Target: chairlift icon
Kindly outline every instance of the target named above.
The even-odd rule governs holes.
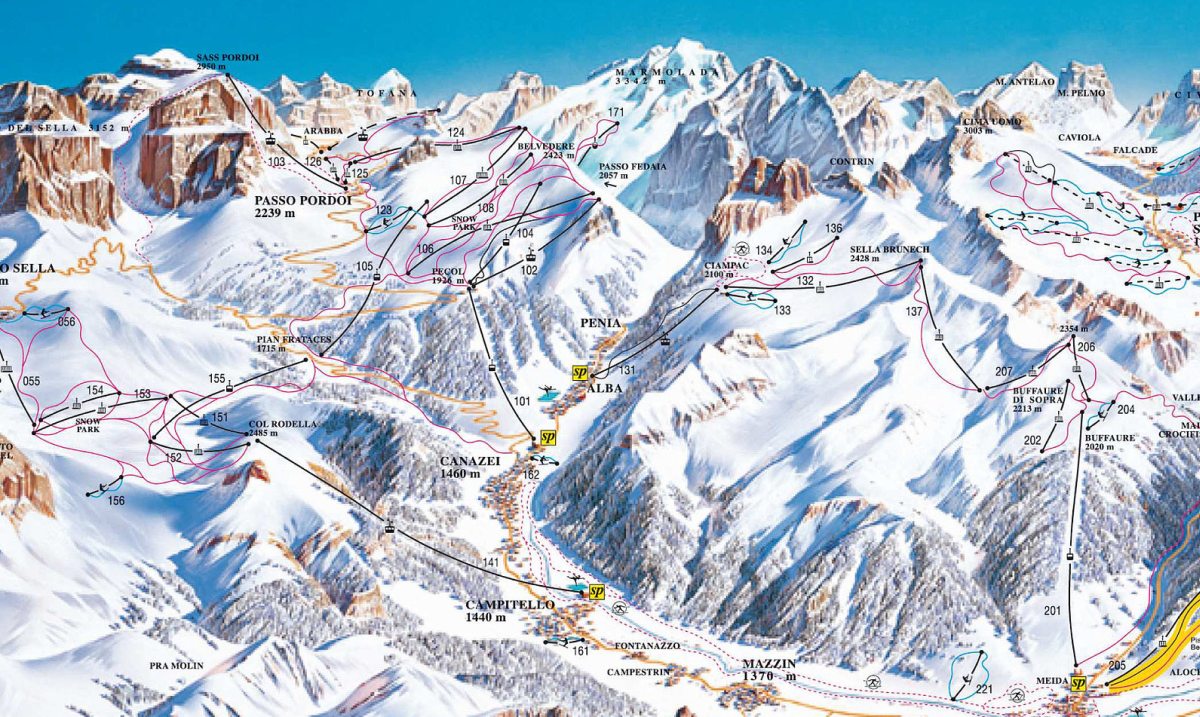
[[[463,151],[462,143],[456,141],[452,147],[452,151],[459,152]]]
[[[192,451],[194,456],[202,456],[204,453],[203,449],[197,444],[196,448]]]
[[[272,146],[277,144],[276,138],[273,133],[269,133],[265,139],[265,145]]]
[[[71,406],[72,410],[80,410],[81,408],[81,402],[76,398],[73,402]]]
[[[944,334],[939,329],[935,334],[935,341],[941,342],[944,341]]]
[[[97,414],[107,414],[107,407],[102,402],[96,410]]]

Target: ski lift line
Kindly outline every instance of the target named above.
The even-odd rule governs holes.
[[[364,298],[355,313],[332,342],[317,355],[324,358],[328,352],[332,350],[358,318],[369,299],[377,282],[372,281]]]
[[[474,283],[475,286],[479,286],[489,280],[498,276],[519,265],[527,263],[525,259],[522,258],[503,268]]]
[[[75,414],[51,423],[44,423],[36,428],[34,434],[39,431],[57,426],[73,419],[94,413],[99,409],[90,409],[90,410]],[[169,397],[164,396],[158,397],[138,399],[122,402],[115,403],[111,408],[152,401],[165,401]],[[112,394],[106,394],[111,396]]]
[[[1064,345],[1060,347],[1056,350],[1046,359],[1040,364],[1039,368],[1045,367],[1051,361],[1064,351],[1070,347],[1070,343],[1064,343]]]
[[[285,148],[281,145],[276,145],[277,148],[296,163],[300,167],[311,174],[333,185],[341,190],[347,189],[346,183],[339,182],[321,173],[314,170],[301,162]]]
[[[434,146],[450,146],[455,145],[466,146],[475,144],[518,130],[524,131],[526,128],[522,126],[514,126],[486,136],[464,141],[444,141],[434,142]]]
[[[529,209],[540,190],[542,186],[543,182],[539,181],[536,185],[526,204],[524,209],[519,216],[517,224],[516,224],[508,230],[510,233],[519,227],[522,220],[529,215]]]
[[[36,422],[33,418],[28,409],[19,390],[18,390],[11,373],[7,374],[15,394],[16,394],[25,413],[31,424],[36,427]]]
[[[284,147],[280,144],[274,145],[295,163],[303,169],[313,175],[343,190],[347,188],[345,182],[339,182],[316,171],[301,162]],[[225,73],[225,76],[234,89],[249,115],[263,132],[270,135],[271,131],[266,128],[255,114],[240,89],[237,82],[230,73]]]
[[[1043,441],[1039,452],[1043,454],[1045,453],[1056,430],[1057,426],[1057,422],[1052,422],[1050,431],[1046,437]]]
[[[521,136],[519,133],[501,154],[501,155],[491,162],[488,166],[488,171],[492,170],[520,141]]]
[[[802,290],[815,290],[816,285],[794,286],[774,286],[776,287],[764,286],[729,285],[723,288],[728,291],[731,290],[748,290],[753,292],[766,294],[772,292],[779,291]]]
[[[767,260],[766,264],[769,265],[782,258],[782,255],[792,248],[791,241],[797,237],[807,225],[808,220],[804,219],[798,227],[788,239],[784,240],[780,248]]]
[[[402,530],[348,492],[317,474],[259,439],[255,439],[254,443],[260,445],[306,473],[341,495],[382,523],[392,526],[397,534],[437,554],[470,568],[507,580],[538,588],[581,595],[581,591],[564,588],[526,580],[494,571],[474,564],[436,547]]]
[[[511,177],[528,161],[533,158],[533,153],[529,152],[521,162],[511,169],[504,175],[506,179]]]
[[[541,246],[538,250],[543,251],[555,241],[568,231],[585,216],[596,206],[602,203],[599,198],[595,198],[594,202],[591,204],[561,231]]]
[[[500,220],[492,226],[493,238],[498,233],[501,225],[514,219],[518,220],[518,224],[507,230],[510,231],[515,230],[523,220],[531,214],[527,211],[519,215],[513,215]],[[595,192],[588,192],[551,205],[544,206],[531,213],[534,214],[566,204],[581,199],[591,196]],[[405,272],[408,275],[431,257],[450,247],[448,245],[435,252],[428,254],[424,257],[415,265]],[[467,235],[475,233],[479,229],[472,229]],[[439,222],[428,222],[431,227]],[[461,238],[466,235],[459,235],[453,241]],[[542,184],[539,181],[538,186]]]
[[[474,297],[473,287],[468,287],[467,293],[474,317],[478,327],[487,358],[491,361],[492,357],[477,309]]]
[[[683,308],[689,305],[695,298],[701,294],[703,290],[694,293],[683,303],[669,309],[649,337],[634,344],[635,348],[645,344],[647,347],[655,342],[660,340],[664,334],[658,333],[666,323],[666,317]],[[602,370],[596,374],[606,373],[613,367],[610,363],[609,369]],[[596,375],[599,379],[604,377]]]
[[[241,436],[246,436],[250,434],[243,431],[239,431],[225,427],[213,422],[209,421],[205,424],[214,428],[225,431],[229,433]],[[173,394],[168,397],[183,408],[186,412],[203,421],[206,419],[192,411],[189,407],[184,404]]]
[[[537,439],[531,431],[528,426],[520,415],[507,392],[497,372],[492,372],[503,396],[504,396],[512,412],[527,434],[533,444],[537,444]]]
[[[541,207],[531,212],[526,212],[521,215],[515,215],[502,219],[495,225],[497,228],[502,224],[512,220],[517,219],[518,223],[509,230],[514,230],[527,220],[531,222],[546,218],[548,217],[538,217],[537,214],[578,200],[582,200],[594,196],[595,191],[590,191],[553,204]]]
[[[581,165],[589,152],[603,145],[602,145],[601,141],[606,134],[619,126],[619,122],[615,122],[593,139],[590,140],[590,144],[585,148],[583,153],[578,158],[576,163]]]
[[[394,246],[400,234],[405,229],[405,222],[407,222],[409,212],[416,212],[415,208],[410,207],[402,216],[404,216],[405,221],[398,224],[400,224],[391,241],[385,251],[380,257],[376,267],[377,274],[382,268],[383,263],[387,260],[387,257],[391,250]]]
[[[965,687],[969,684],[979,666],[983,655],[983,650],[978,650],[975,663],[968,675],[963,677],[963,683],[951,698],[952,702],[956,701]]]
[[[427,224],[432,227],[438,225],[455,216],[469,210],[471,206],[475,205],[487,199],[496,193],[501,188],[497,186],[490,186],[488,192],[473,200],[461,209],[450,212],[443,217],[436,220],[430,220],[427,218],[430,212],[426,212]],[[474,186],[474,183],[472,183],[466,187]]]
[[[389,222],[394,221],[395,220],[385,217],[379,222],[371,225],[365,228],[364,234],[368,234],[372,233],[378,228],[387,226]],[[421,216],[421,210],[428,204],[428,200],[426,200],[418,207],[406,207],[405,212],[415,210],[414,216]],[[378,213],[375,217],[379,217]]]
[[[161,397],[161,400],[172,399],[184,407],[152,435],[156,438],[164,430],[175,422],[185,412],[196,414],[190,410],[190,406],[194,406],[204,401],[227,391],[229,388],[222,388],[200,397],[186,406],[172,395]],[[309,358],[305,358],[284,366],[262,372],[231,386],[238,387],[256,379],[266,376],[281,370],[307,362]]]
[[[614,369],[630,361],[653,346],[655,342],[665,338],[711,298],[719,293],[719,289],[714,288],[708,290],[706,296],[672,326],[649,340],[642,343],[646,344],[618,362],[611,364],[594,374],[596,378],[604,378]]]
[[[34,430],[34,435],[39,431],[57,426],[70,420],[98,412],[99,409],[91,409],[86,411],[63,418],[51,423],[43,423]],[[135,399],[130,401],[114,403],[110,410],[118,407],[123,406],[152,401],[162,401],[167,400],[167,397],[156,397],[152,398]]]
[[[44,422],[53,416],[71,409],[69,405],[41,415],[38,420],[40,422]],[[103,394],[86,399],[80,402],[80,404],[87,403],[108,397],[121,395],[121,391],[115,391],[109,393]]]
[[[1073,550],[1075,537],[1075,527],[1078,497],[1080,484],[1081,468],[1083,449],[1083,445],[1084,423],[1083,418],[1085,412],[1082,408],[1078,415],[1080,419],[1080,426],[1077,451],[1076,455],[1074,484],[1072,498],[1068,539],[1068,550]]]
[[[246,108],[249,115],[264,133],[271,133],[262,123],[255,114],[238,86],[237,81],[233,78],[231,74],[227,72],[225,76],[233,87],[239,98]]]
[[[848,285],[874,278],[897,272],[912,266],[921,264],[923,260],[919,259],[906,263],[885,271],[877,272],[871,271],[870,275],[842,282],[827,285],[826,288],[831,288]]]
[[[942,345],[943,348],[952,361],[960,371],[968,380],[978,393],[982,393],[983,389],[978,386],[971,376],[958,361],[948,347],[943,342]]]
[[[919,266],[918,272],[920,277],[921,288],[924,296],[927,309],[927,314],[929,317],[935,330],[939,330],[932,308],[927,289],[927,282],[923,270],[923,261]]]
[[[227,452],[250,446],[250,442],[218,448],[203,449],[199,455],[203,455],[203,453],[216,453]],[[151,438],[148,443],[164,450],[186,453],[192,453],[190,449],[160,443]]]
[[[183,414],[185,410],[181,410],[176,414],[153,434],[153,437],[156,437]],[[200,397],[194,401],[190,405],[194,405],[225,392],[225,388],[222,388],[209,394]],[[166,400],[170,397],[164,396],[162,400]]]
[[[1036,378],[1030,376],[1028,371],[1017,374],[1004,382],[984,386],[984,390],[990,390],[1008,385],[1024,378]],[[1038,369],[1044,368],[1052,360],[1069,347],[1069,343],[1065,343],[1056,350],[1052,348],[1048,350],[1054,352],[1050,354],[1051,355],[1039,364]],[[1072,341],[1074,334],[1072,334]]]
[[[427,217],[429,213],[435,211],[464,192],[468,189],[476,185],[477,180],[465,184],[456,191],[448,195],[430,207],[423,215]]]
[[[503,245],[494,252],[484,262],[483,257],[487,250],[495,239],[494,235],[489,241],[487,245],[484,245],[483,249],[480,253],[480,262],[478,270],[467,283],[473,286],[482,275],[485,267],[489,266],[495,259],[503,249]]]
[[[233,387],[238,387],[255,380],[292,367],[306,363],[309,359],[306,357],[292,363],[262,372],[237,383],[233,384]]]
[[[346,182],[339,182],[314,170],[306,164],[298,159],[281,144],[276,144],[279,150],[308,173],[330,183],[339,189],[346,189]],[[267,134],[271,134],[270,129],[266,128],[250,106],[238,85],[238,80],[234,79],[232,75],[227,72],[226,77],[241,101],[246,108],[246,112],[258,127]]]
[[[1080,666],[1076,649],[1074,632],[1073,627],[1073,612],[1072,607],[1073,597],[1073,561],[1068,561],[1067,600],[1066,598],[1069,634],[1072,652],[1073,662],[1075,667]],[[1082,429],[1080,433],[1082,436]]]

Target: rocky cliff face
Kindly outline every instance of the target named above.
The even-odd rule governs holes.
[[[49,517],[55,517],[53,494],[52,487],[47,476],[35,470],[26,457],[10,442],[0,435],[0,514],[8,518],[16,527],[29,512],[37,512]]]
[[[509,125],[531,110],[544,104],[556,97],[559,91],[557,87],[544,85],[539,75],[518,71],[505,79],[495,91],[484,93],[474,98],[458,97],[446,109],[451,113],[450,126],[461,127],[468,136],[483,134],[496,128]],[[567,119],[560,116],[560,130],[566,127]]]
[[[752,159],[742,172],[740,178],[730,183],[724,200],[718,203],[706,225],[706,241],[717,247],[734,233],[754,230],[768,218],[789,213],[804,199],[817,194],[808,167],[794,157],[773,164],[764,157],[759,156]]]
[[[396,71],[392,70],[380,78],[371,88],[358,89],[336,80],[327,73],[307,82],[298,83],[284,75],[263,90],[263,94],[277,107],[279,116],[293,130],[320,134],[343,135],[388,117],[405,114],[415,107],[415,96],[410,82]]]
[[[127,82],[110,73],[99,73],[88,76],[73,88],[64,91],[64,95],[77,96],[83,100],[92,113],[113,113],[144,109],[160,97],[162,93],[161,89],[142,78],[135,77]]]
[[[147,130],[141,139],[138,177],[157,203],[170,209],[186,203],[210,200],[228,192],[240,195],[246,193],[253,178],[262,171],[258,154],[251,150],[252,138],[250,127],[255,122],[226,78],[214,78],[183,94],[155,103],[150,110]],[[278,123],[272,104],[260,96],[246,97],[255,115],[265,127],[275,127]]]
[[[87,108],[79,97],[62,95],[50,88],[27,82],[18,82],[0,86],[0,124],[5,130],[0,137],[0,214],[22,211],[104,228],[120,213],[119,202],[111,175],[112,161],[111,150],[103,146],[98,135],[90,130],[87,121]]]

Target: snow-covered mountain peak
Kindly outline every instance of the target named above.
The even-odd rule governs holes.
[[[384,73],[372,84],[372,88],[376,90],[389,89],[400,87],[411,87],[411,83],[407,77],[401,73],[395,68],[391,68]]]
[[[1113,88],[1103,64],[1087,65],[1077,61],[1071,61],[1066,68],[1062,69],[1059,74],[1057,90],[1076,90],[1095,89],[1104,90],[1106,94],[1112,95]]]
[[[975,94],[975,106],[991,100],[1008,115],[1023,114],[1038,126],[1079,137],[1079,141],[1095,144],[1099,137],[1109,136],[1127,121],[1130,113],[1118,102],[1103,65],[1088,65],[1073,61],[1056,74],[1037,62],[1032,62],[1015,75],[1001,75]]]
[[[164,48],[150,55],[139,54],[124,63],[120,70],[122,74],[142,74],[163,77],[174,77],[189,73],[200,69],[200,65],[195,61],[180,52],[173,49]]]
[[[499,91],[506,91],[524,88],[539,88],[544,86],[540,75],[523,71],[516,71],[504,78],[499,87]]]
[[[638,57],[606,64],[589,74],[589,82],[601,78],[608,84],[624,84],[635,81],[664,87],[664,92],[671,94],[700,92],[707,93],[718,91],[731,81],[736,73],[728,56],[721,52],[709,49],[700,43],[683,37],[672,46],[656,45]]]

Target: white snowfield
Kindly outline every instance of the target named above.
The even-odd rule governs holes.
[[[1200,192],[1200,70],[1133,111],[1119,104],[1103,67],[1072,62],[1058,71],[1034,64],[966,92],[933,78],[890,81],[861,72],[826,90],[770,57],[738,70],[724,54],[686,39],[602,66],[578,84],[557,88],[518,68],[493,91],[430,104],[393,68],[363,93],[326,75],[306,82],[283,76],[261,91],[171,50],[140,56],[90,86],[92,125],[49,130],[101,138],[121,207],[106,229],[0,203],[0,262],[28,267],[2,274],[0,404],[0,715],[677,715],[939,715],[1172,714],[1200,708],[1191,649],[1140,689],[1111,693],[1105,685],[1152,653],[1200,586],[1193,532],[1197,478],[1196,198]],[[212,140],[174,180],[179,187],[227,186],[213,198],[168,209],[143,178],[158,167],[142,148],[172,136],[184,146]],[[204,91],[237,99],[226,122],[150,130],[149,107]],[[244,110],[263,100],[278,121],[266,129]],[[1072,673],[1088,677],[1087,691],[1070,690]],[[17,152],[0,141],[0,169]],[[603,584],[603,600],[574,590]]]

